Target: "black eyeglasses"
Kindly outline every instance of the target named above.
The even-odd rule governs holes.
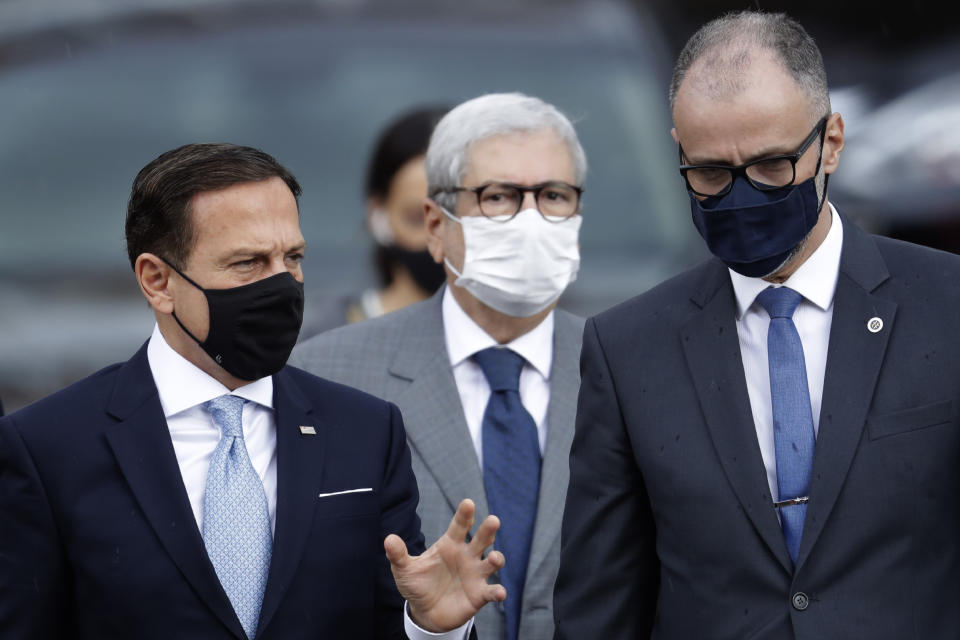
[[[683,164],[683,149],[679,147],[681,165],[679,169],[686,182],[687,188],[695,194],[706,197],[724,195],[731,189],[734,179],[739,176],[744,176],[753,187],[761,191],[769,191],[785,187],[793,183],[796,177],[796,164],[817,137],[820,136],[820,152],[817,163],[817,171],[819,171],[826,125],[829,116],[824,116],[813,129],[795,153],[779,155],[759,159],[737,166],[705,164]]]
[[[537,209],[546,220],[553,222],[568,218],[578,213],[583,189],[560,181],[552,181],[530,186],[504,182],[493,182],[474,187],[459,187],[436,190],[433,195],[442,192],[452,193],[463,192],[475,193],[480,213],[486,217],[505,222],[513,218],[522,208],[524,197],[527,192],[532,192],[535,198]]]

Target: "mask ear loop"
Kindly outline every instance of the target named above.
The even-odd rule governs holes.
[[[822,166],[822,155],[824,148],[825,142],[826,126],[830,116],[826,116],[821,132],[819,150],[817,163],[814,175],[814,181],[819,173]],[[827,194],[827,190],[830,174],[825,174],[823,192],[823,198],[818,200],[817,215],[821,210],[826,202]]]
[[[206,290],[186,275],[175,266],[162,256],[157,256],[186,281],[196,288],[203,292],[206,298]],[[205,344],[190,332],[178,317],[174,310],[171,314],[177,323],[184,332],[199,345],[203,347]]]
[[[447,208],[441,205],[438,205],[439,207],[446,217],[453,221],[462,226],[462,221],[447,210]],[[456,269],[450,262],[446,256],[444,256],[444,263],[458,279],[462,277],[461,272]]]

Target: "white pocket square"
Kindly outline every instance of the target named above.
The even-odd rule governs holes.
[[[333,492],[329,493],[322,493],[318,495],[318,498],[322,498],[346,494],[359,493],[371,492],[374,490],[371,488],[359,488],[355,489]]]

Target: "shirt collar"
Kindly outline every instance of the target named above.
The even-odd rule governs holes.
[[[164,413],[165,419],[169,417],[223,395],[230,394],[235,395],[269,408],[273,409],[273,381],[270,375],[231,391],[225,386],[179,354],[168,344],[156,324],[147,349],[148,361]]]
[[[843,240],[842,224],[838,214],[833,205],[829,203],[831,214],[831,227],[823,242],[807,259],[783,284],[799,293],[807,300],[826,312],[832,304],[839,272]],[[769,287],[770,283],[760,278],[744,276],[732,270],[729,270],[737,303],[737,318],[741,319],[753,303],[759,293]]]
[[[545,380],[549,380],[552,363],[553,349],[554,315],[553,310],[533,329],[505,345],[498,345],[497,341],[483,330],[460,306],[450,291],[449,286],[443,291],[442,306],[442,315],[446,345],[452,368],[456,366],[476,353],[486,348],[498,346],[507,347],[519,354],[532,366],[536,369]]]

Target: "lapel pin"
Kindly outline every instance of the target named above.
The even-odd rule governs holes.
[[[312,426],[299,426],[299,429],[302,435],[316,435],[316,429]]]
[[[882,330],[883,326],[883,322],[881,318],[877,317],[873,317],[867,322],[867,326],[868,330],[872,333],[877,333]]]

